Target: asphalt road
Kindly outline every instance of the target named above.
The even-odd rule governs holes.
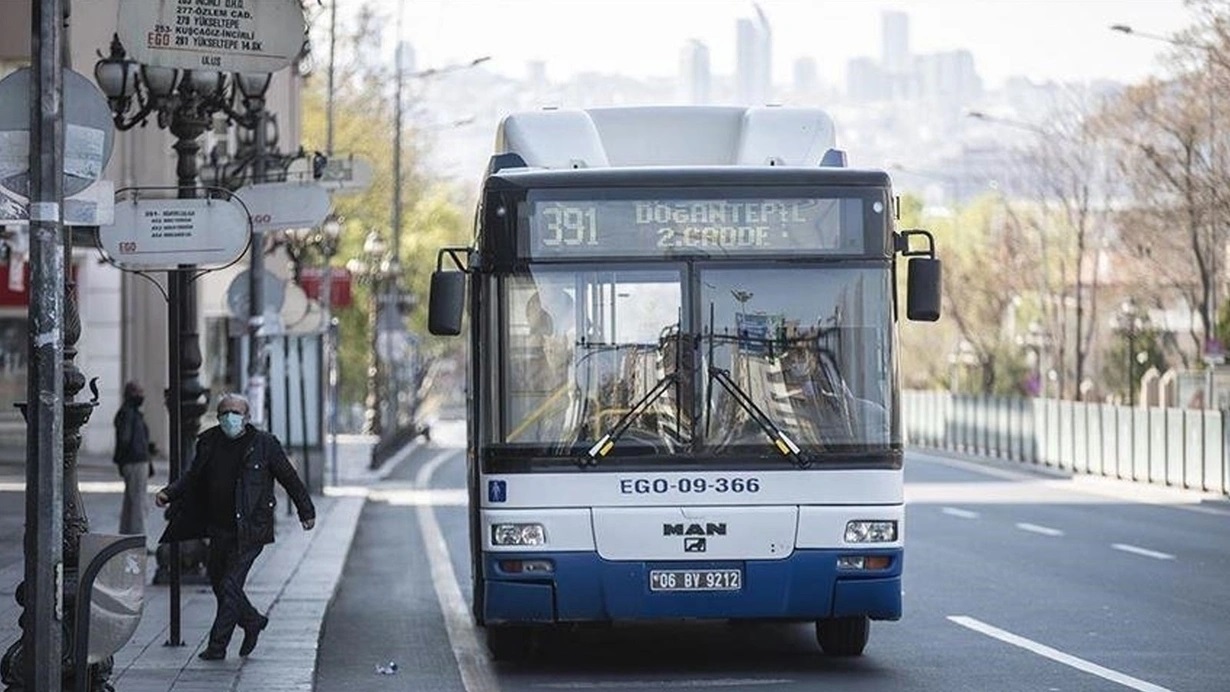
[[[539,659],[515,664],[490,662],[469,619],[469,572],[461,423],[435,426],[432,446],[421,448],[385,481],[371,491],[338,591],[326,618],[318,660],[318,691],[393,690],[662,690],[685,689],[764,690],[1077,691],[1081,690],[1230,691],[1230,504],[1159,501],[1126,486],[1119,491],[1047,474],[1023,473],[1015,467],[986,467],[915,452],[907,458],[907,548],[905,568],[905,617],[898,623],[874,623],[866,655],[851,660],[821,656],[809,626],[700,624],[640,626],[564,632],[547,640]],[[397,663],[391,676],[376,670]]]

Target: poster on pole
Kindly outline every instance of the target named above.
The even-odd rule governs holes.
[[[210,70],[224,72],[271,73],[288,66],[299,54],[305,42],[306,26],[304,14],[299,0],[120,0],[118,27],[118,35],[130,58],[145,65],[182,69]]]
[[[86,227],[108,225],[114,223],[114,182],[105,180],[99,180],[83,191],[65,199],[62,214],[62,221],[65,226],[79,226]],[[29,200],[0,186],[0,224],[19,226],[29,225]]]
[[[74,70],[64,69],[64,195],[69,196],[79,193],[101,178],[113,150],[114,128],[107,99],[92,81]],[[15,195],[25,197],[29,195],[30,125],[30,99],[32,90],[32,70],[23,67],[0,81],[0,186]]]

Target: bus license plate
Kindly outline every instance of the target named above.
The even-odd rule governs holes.
[[[651,570],[649,574],[650,591],[733,591],[740,590],[742,585],[742,572],[737,569],[721,569],[703,570]]]

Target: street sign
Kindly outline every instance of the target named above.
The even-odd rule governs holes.
[[[306,38],[305,17],[299,0],[120,0],[118,35],[130,58],[145,65],[184,69],[253,73],[272,73],[286,67],[299,55]]]
[[[249,221],[243,206],[232,200],[212,199],[134,199],[116,203],[114,224],[99,227],[99,243],[107,260],[122,269],[152,271],[175,269],[182,265],[194,265],[207,268],[220,267],[231,263],[243,254],[249,242]]]
[[[311,168],[311,162],[307,159],[296,159],[287,170],[288,180],[313,180],[325,189],[338,192],[347,191],[359,192],[369,188],[374,176],[372,165],[368,161],[349,156],[345,157],[329,158],[326,164],[321,171],[319,178],[315,178]]]
[[[250,269],[245,269],[235,276],[228,286],[226,300],[228,309],[232,318],[239,320],[248,320],[250,307]],[[279,314],[282,309],[286,296],[286,282],[267,270],[262,269],[261,277],[262,281],[261,291],[263,300],[263,313]]]
[[[347,268],[333,267],[329,270],[330,286],[330,308],[340,308],[349,307],[352,303],[352,276]],[[325,272],[322,267],[303,267],[299,275],[299,284],[309,298],[319,301],[323,298],[323,288]]]
[[[265,232],[301,228],[313,228],[319,226],[328,215],[331,203],[327,190],[317,183],[259,183],[245,186],[234,193],[246,207],[251,218],[253,232]]]
[[[64,168],[64,195],[70,196],[82,191],[100,178],[113,150],[114,131],[107,99],[91,80],[72,70],[64,69],[63,108],[65,123]],[[31,69],[23,68],[0,80],[0,186],[23,197],[28,196],[29,180]]]
[[[65,199],[62,217],[62,221],[65,226],[81,226],[88,227],[114,224],[114,183],[110,181],[100,180],[73,196]],[[29,225],[28,199],[0,188],[0,224],[17,225]]]

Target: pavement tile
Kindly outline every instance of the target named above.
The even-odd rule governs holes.
[[[216,606],[208,585],[184,585],[181,590],[180,633],[184,646],[165,646],[169,636],[170,598],[168,585],[148,585],[142,618],[132,638],[115,656],[115,670],[110,681],[120,692],[221,692],[250,690],[264,692],[312,692],[320,627],[337,584],[365,498],[362,493],[348,493],[313,498],[318,510],[317,528],[310,532],[301,531],[296,517],[284,515],[279,507],[276,541],[265,549],[249,576],[246,590],[255,607],[270,616],[270,626],[261,636],[257,649],[246,659],[237,655],[242,632],[237,630],[224,661],[202,661],[195,656],[204,646]],[[339,475],[343,482],[359,484],[376,480],[379,476],[368,468],[373,438],[353,436],[339,440]],[[16,606],[0,609],[0,637],[16,630]],[[159,512],[152,512],[150,532],[160,532],[163,522]],[[152,576],[155,565],[152,557],[147,571]],[[0,583],[9,588],[9,603],[13,584]],[[20,565],[13,575],[20,581]]]

